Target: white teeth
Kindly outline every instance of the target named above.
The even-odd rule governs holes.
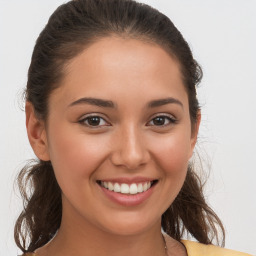
[[[143,187],[142,183],[139,183],[138,185],[137,192],[141,193],[142,191],[143,193]]]
[[[130,185],[130,191],[129,189],[130,194],[137,194],[138,190],[138,189],[137,185],[133,183],[133,184]]]
[[[108,189],[112,191],[114,190],[114,187],[112,183],[110,182],[108,182]]]
[[[129,192],[129,185],[127,184],[121,184],[121,193],[126,194],[130,193]]]
[[[118,183],[115,183],[114,186],[114,192],[120,192],[121,191],[120,186]]]
[[[151,183],[150,181],[136,184],[137,183],[132,183],[131,185],[124,183],[120,184],[116,183],[115,182],[113,186],[113,183],[111,182],[102,181],[101,180],[100,185],[111,191],[118,192],[116,193],[130,194],[134,195],[138,193],[141,193],[146,191],[151,187]]]

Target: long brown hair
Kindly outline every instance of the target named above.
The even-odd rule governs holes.
[[[190,116],[193,129],[197,121],[199,106],[196,94],[196,86],[202,78],[202,70],[193,57],[190,49],[183,37],[168,17],[148,5],[131,0],[74,0],[60,6],[51,16],[47,24],[36,41],[28,73],[28,78],[26,92],[26,98],[33,106],[38,119],[47,120],[49,95],[59,86],[65,70],[65,65],[87,47],[101,38],[114,35],[125,38],[131,38],[158,45],[179,62],[184,84],[188,94]],[[17,181],[23,198],[24,208],[16,222],[14,235],[17,246],[24,252],[31,252],[47,243],[56,233],[60,226],[62,213],[61,190],[56,180],[51,163],[40,160],[35,160],[24,167],[19,174]],[[215,237],[219,244],[218,228],[220,228],[224,245],[224,228],[219,218],[207,204],[204,198],[202,185],[200,179],[191,165],[189,165],[187,175],[183,186],[175,200],[162,216],[162,229],[172,237],[179,241],[186,231],[201,243],[210,244]]]

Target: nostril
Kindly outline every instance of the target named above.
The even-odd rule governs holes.
[[[134,139],[130,139],[128,143],[125,145],[122,144],[121,146],[113,151],[110,158],[111,162],[116,166],[122,166],[129,170],[136,170],[142,166],[148,163],[150,159],[150,157],[149,153],[146,148],[143,147],[143,143],[139,143],[137,138],[136,142],[134,142]]]

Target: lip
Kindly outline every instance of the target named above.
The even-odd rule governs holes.
[[[123,184],[121,183],[125,183],[131,185],[132,183],[136,183],[151,182],[157,179],[144,177],[137,176],[139,177],[125,177],[109,179],[103,179],[99,181],[102,181],[116,183]]]
[[[128,194],[124,194],[111,191],[101,186],[97,183],[97,184],[105,196],[113,202],[120,205],[125,206],[136,206],[141,204],[147,200],[152,194],[158,182],[157,182],[146,191],[134,195]],[[125,183],[129,184],[132,183],[136,183],[133,178],[133,180],[122,179],[122,182]],[[149,179],[148,179],[146,180],[141,180],[138,182],[149,181]],[[121,179],[115,179],[119,184],[120,180]],[[113,179],[112,179],[108,181],[113,181]],[[150,179],[151,181],[153,180],[151,179]],[[106,181],[108,180],[103,180]]]

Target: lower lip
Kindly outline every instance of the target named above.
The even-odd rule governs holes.
[[[156,184],[148,189],[147,191],[139,193],[134,195],[128,194],[124,194],[111,191],[103,187],[98,184],[101,189],[106,196],[112,201],[118,204],[125,206],[135,206],[140,204],[147,200],[153,192],[154,188],[157,184]]]

